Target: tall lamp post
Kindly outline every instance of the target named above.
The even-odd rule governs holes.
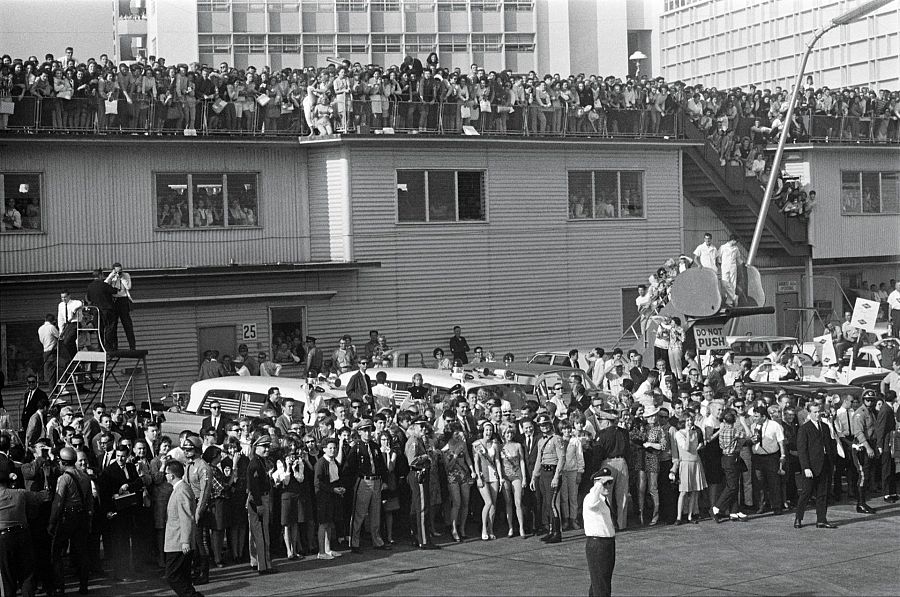
[[[629,55],[629,60],[633,61],[635,68],[635,73],[634,75],[635,79],[640,77],[641,61],[648,57],[639,50],[636,50],[630,57]]]
[[[791,123],[794,109],[801,86],[807,63],[812,50],[817,41],[828,32],[834,28],[854,22],[888,4],[894,0],[870,0],[857,8],[832,19],[830,24],[816,33],[805,52],[799,69],[780,134],[776,153],[773,161],[762,204],[756,225],[746,265],[752,265],[757,253],[775,185],[780,172],[781,162]],[[811,285],[811,279],[807,282]]]

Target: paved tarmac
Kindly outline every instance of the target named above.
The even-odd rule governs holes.
[[[859,515],[848,503],[829,508],[829,518],[840,526],[837,530],[815,529],[815,512],[806,513],[804,529],[793,529],[793,513],[775,517],[770,514],[751,518],[748,523],[717,523],[708,519],[694,525],[645,528],[624,532],[617,537],[617,563],[613,580],[613,595],[899,595],[900,591],[900,503],[885,507],[880,498],[869,502],[879,508],[876,515]],[[437,539],[444,547],[439,551],[419,551],[398,543],[392,553],[365,549],[361,555],[350,554],[332,561],[317,561],[314,556],[298,562],[276,560],[278,574],[262,577],[243,565],[212,571],[213,582],[198,588],[206,595],[517,595],[586,595],[589,583],[584,554],[584,537],[580,531],[565,532],[563,543],[547,546],[536,538],[502,538],[487,543],[473,538],[461,544],[446,543],[448,536]],[[92,594],[117,595],[149,595],[172,594],[160,580],[107,587],[94,585]]]

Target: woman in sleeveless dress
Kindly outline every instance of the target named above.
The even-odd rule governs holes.
[[[676,525],[683,524],[682,514],[686,502],[688,512],[687,521],[695,524],[699,522],[699,511],[698,502],[699,492],[703,490],[708,486],[698,451],[701,440],[701,432],[694,426],[691,417],[683,416],[677,423],[678,428],[674,435],[674,440],[672,448],[673,472],[669,474],[672,479],[677,469],[679,480],[679,495]]]

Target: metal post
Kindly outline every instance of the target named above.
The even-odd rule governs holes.
[[[834,22],[817,33],[808,46],[804,54],[789,102],[787,112],[780,132],[778,145],[771,169],[763,200],[758,217],[746,265],[752,265],[758,251],[759,246],[775,184],[780,173],[781,162],[789,131],[795,105],[798,97],[809,56],[816,42],[826,33],[838,25]]]
[[[814,291],[813,268],[813,263],[812,256],[808,255],[805,259],[805,272],[806,276],[805,299],[806,306],[812,308],[814,311],[804,311],[804,318],[808,319],[805,328],[807,331],[813,328],[815,317]],[[800,338],[802,343],[805,339]]]

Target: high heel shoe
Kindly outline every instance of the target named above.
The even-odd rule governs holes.
[[[496,540],[496,536],[494,534],[490,534],[489,537],[490,540]]]
[[[490,539],[489,535],[482,533],[481,538],[482,541],[486,541],[490,540]]]
[[[456,530],[457,529],[453,529],[451,533],[453,539],[456,543],[460,543],[461,539]]]
[[[528,536],[525,531],[524,528],[520,528],[520,537],[527,540]]]
[[[509,529],[507,536],[509,538],[510,538],[514,537],[514,533],[515,534],[513,529]]]

